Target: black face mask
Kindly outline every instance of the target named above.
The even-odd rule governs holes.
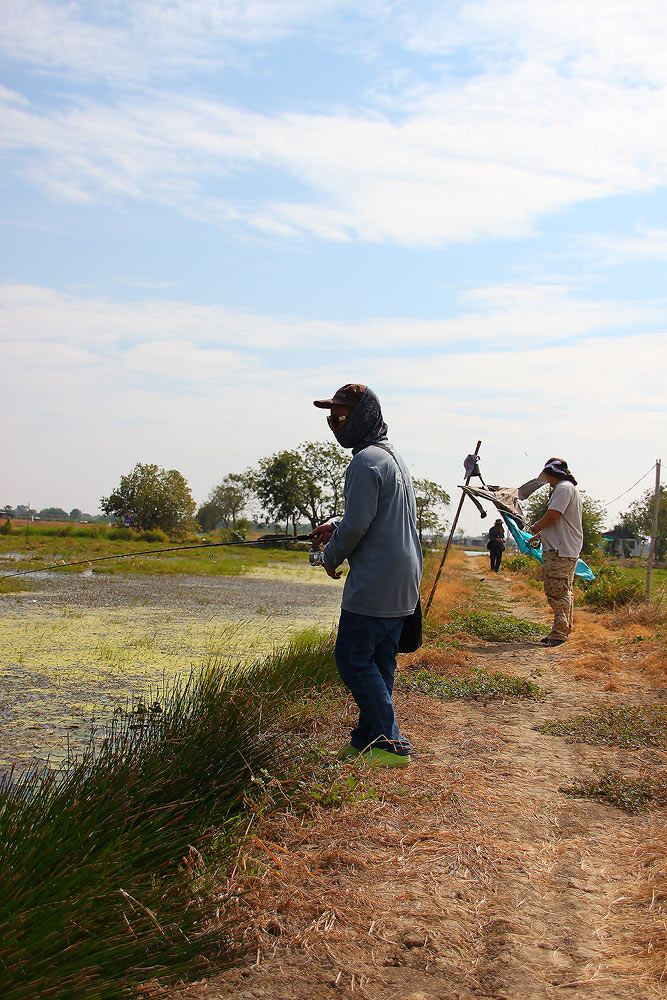
[[[375,394],[370,388],[366,388],[359,401],[345,422],[333,432],[339,444],[344,448],[351,449],[355,452],[379,440],[385,439],[387,435],[387,426],[383,419],[379,400]]]

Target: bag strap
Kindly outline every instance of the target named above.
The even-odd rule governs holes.
[[[408,512],[410,519],[415,530],[417,529],[416,520],[413,518],[410,501],[407,490],[407,486],[404,475],[399,462],[394,454],[389,447],[386,446],[375,441],[372,446],[380,448],[389,454],[394,460],[399,470],[403,484]]]

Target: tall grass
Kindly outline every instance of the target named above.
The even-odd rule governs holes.
[[[5,881],[0,907],[0,995],[5,1000],[34,1000],[38,998],[100,1000],[130,996],[139,984],[157,978],[165,982],[198,971],[209,962],[221,966],[235,959],[234,935],[222,901],[210,890],[211,869],[224,863],[239,843],[255,775],[268,773],[279,778],[289,770],[291,749],[280,720],[285,705],[302,693],[331,684],[336,676],[332,638],[310,633],[250,667],[223,668],[215,660],[168,693],[161,711],[122,715],[80,758],[70,760],[60,773],[38,767],[18,777],[6,776],[0,783],[0,861]]]
[[[610,610],[616,608],[639,603],[643,600],[643,588],[640,580],[617,567],[608,565],[604,565],[596,570],[596,579],[590,583],[582,582],[584,593],[583,599],[585,603],[599,610]]]

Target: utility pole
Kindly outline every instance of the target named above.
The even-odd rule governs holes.
[[[655,493],[654,498],[653,521],[651,539],[647,564],[647,569],[645,599],[647,605],[650,601],[651,576],[656,547],[660,501],[660,485],[661,461],[659,458],[656,462]]]
[[[428,614],[440,577],[445,562],[450,548],[465,497],[465,493],[462,493],[456,514],[454,518],[446,546],[424,611],[424,617]],[[474,456],[478,456],[482,441],[478,441],[474,452]],[[465,481],[465,485],[468,485],[472,475],[469,475]]]
[[[28,542],[28,535],[30,519],[30,500],[28,503],[28,507],[26,521],[26,531],[25,544],[27,548]]]

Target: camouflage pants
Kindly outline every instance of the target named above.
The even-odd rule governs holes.
[[[560,557],[554,550],[543,551],[544,583],[544,589],[547,600],[554,613],[554,619],[551,631],[550,637],[566,641],[571,631],[573,622],[573,581],[577,558]]]

